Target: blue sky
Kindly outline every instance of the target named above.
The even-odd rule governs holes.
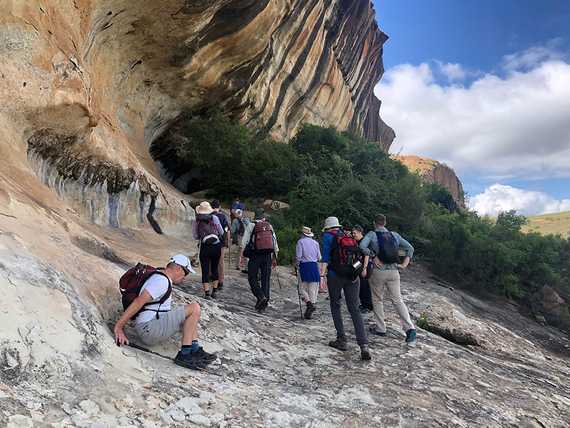
[[[397,137],[392,150],[432,157],[450,164],[456,169],[468,193],[480,203],[478,211],[493,214],[493,210],[514,208],[525,214],[570,209],[570,102],[566,88],[570,86],[570,0],[373,0],[380,28],[391,37],[384,47],[385,78],[375,90],[384,103],[380,114],[396,131]]]

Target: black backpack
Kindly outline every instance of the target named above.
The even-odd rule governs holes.
[[[382,232],[380,231],[376,231],[376,234],[378,242],[379,251],[377,257],[385,264],[390,264],[399,263],[399,246],[396,238],[391,231],[386,231]]]
[[[243,236],[245,232],[245,224],[243,220],[238,218],[238,229],[237,234],[241,236]]]

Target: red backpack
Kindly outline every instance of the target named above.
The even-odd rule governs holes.
[[[340,231],[333,235],[334,237],[331,249],[331,269],[340,276],[345,278],[349,278],[355,280],[363,269],[363,255],[357,241],[352,237]]]
[[[172,285],[169,277],[160,270],[152,266],[139,263],[137,265],[131,268],[124,273],[119,280],[119,288],[122,298],[122,304],[125,311],[130,305],[139,295],[144,284],[152,275],[156,274],[161,275],[167,278],[169,286],[167,292],[162,296],[160,300],[147,303],[132,317],[132,319],[142,312],[145,311],[155,311],[158,320],[158,312],[168,312],[164,310],[160,310],[160,306],[170,297],[172,290]],[[146,306],[157,304],[159,305],[159,309],[145,309]]]
[[[252,236],[255,251],[260,252],[273,252],[275,248],[274,245],[273,234],[273,230],[269,222],[262,220],[263,221],[256,222],[253,231],[253,238]]]

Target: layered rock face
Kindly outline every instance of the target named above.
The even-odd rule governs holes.
[[[387,38],[376,26],[370,0],[320,0],[223,0],[216,1],[166,0],[159,2],[148,0],[56,0],[48,1],[2,1],[0,12],[0,52],[2,59],[0,122],[13,129],[8,151],[18,145],[24,149],[30,140],[33,147],[27,153],[33,168],[46,184],[57,186],[60,195],[71,201],[74,207],[102,224],[136,227],[141,226],[141,218],[150,214],[153,199],[154,216],[171,225],[192,215],[176,193],[160,183],[160,175],[148,153],[148,147],[181,112],[197,112],[215,106],[234,118],[283,140],[289,139],[303,122],[335,126],[341,130],[348,130],[389,147],[394,132],[379,119],[380,102],[373,96],[373,88],[382,75],[382,46]],[[38,148],[51,145],[50,138],[75,140],[72,157],[62,162]],[[106,172],[121,176],[122,186],[107,185]]]
[[[411,171],[419,174],[424,181],[428,183],[436,183],[448,190],[459,207],[465,208],[464,192],[461,182],[452,169],[446,165],[434,160],[411,155],[400,155],[395,158],[403,163]]]

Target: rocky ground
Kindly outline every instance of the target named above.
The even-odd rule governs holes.
[[[109,327],[118,315],[118,294],[109,278],[118,277],[126,265],[140,257],[158,264],[167,257],[168,245],[177,249],[188,244],[155,238],[154,248],[143,249],[150,235],[92,229],[99,238],[84,239],[72,252],[62,244],[60,253],[73,254],[85,275],[87,264],[102,271],[99,292],[88,293],[76,281],[28,252],[29,243],[17,233],[0,232],[0,278],[4,295],[0,321],[3,331],[0,348],[0,425],[13,427],[220,426],[314,427],[337,426],[567,426],[570,419],[570,341],[556,330],[545,328],[519,315],[514,307],[493,305],[452,289],[418,265],[403,273],[404,297],[417,321],[438,335],[419,328],[417,348],[407,348],[392,307],[388,305],[390,333],[386,338],[371,338],[372,362],[361,362],[352,333],[350,350],[344,354],[325,345],[335,335],[325,295],[321,293],[315,320],[300,320],[294,277],[283,266],[273,278],[273,300],[265,316],[252,311],[253,301],[244,275],[232,269],[224,291],[216,301],[203,301],[197,274],[175,289],[175,300],[182,302],[197,300],[203,305],[201,334],[206,350],[218,352],[220,358],[205,372],[191,371],[174,365],[169,359],[128,347],[116,348]],[[178,345],[175,339],[152,350],[170,358],[176,353]],[[460,341],[467,336],[478,345],[461,346],[447,339]]]

